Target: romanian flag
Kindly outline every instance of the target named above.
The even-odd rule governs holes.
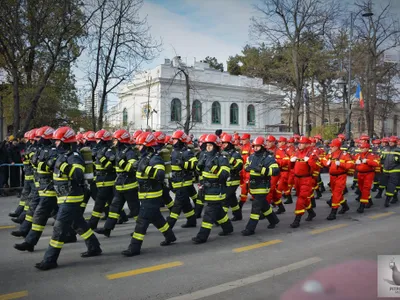
[[[364,101],[362,93],[360,84],[358,84],[357,87],[355,95],[355,98],[359,99],[360,107],[363,108],[364,108]]]

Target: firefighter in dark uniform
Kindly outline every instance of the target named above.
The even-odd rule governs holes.
[[[223,205],[226,198],[226,183],[230,175],[229,161],[226,157],[220,154],[219,149],[221,145],[220,139],[214,134],[208,134],[203,142],[206,143],[206,152],[199,161],[196,168],[201,173],[204,192],[204,200],[207,205],[205,209],[200,230],[197,235],[198,236],[192,238],[192,241],[197,244],[204,243],[207,241],[213,225],[216,221],[220,225],[223,231],[218,234],[221,236],[229,235],[233,232],[233,228],[232,224],[223,208]]]
[[[153,147],[157,144],[156,139],[152,133],[148,132],[143,132],[136,140],[141,156],[137,164],[137,169],[136,176],[139,186],[139,192],[138,194],[141,205],[134,232],[128,249],[122,252],[122,255],[130,257],[140,254],[141,247],[148,227],[151,223],[164,235],[165,240],[161,242],[160,246],[167,246],[177,240],[172,230],[160,211],[160,205],[163,192],[163,183],[165,175],[165,167],[163,159],[158,154]]]
[[[18,218],[24,210],[31,188],[34,184],[33,183],[33,170],[30,164],[29,155],[29,149],[32,145],[29,136],[30,130],[24,134],[24,150],[21,154],[24,171],[24,183],[23,188],[21,193],[21,197],[18,205],[14,212],[9,213],[9,217]]]
[[[48,164],[54,164],[54,174],[53,172],[54,185],[57,195],[57,200],[59,208],[53,229],[53,233],[47,250],[42,261],[34,266],[41,270],[48,270],[57,267],[57,260],[65,241],[67,235],[71,230],[71,226],[84,239],[88,250],[80,255],[83,257],[99,256],[102,252],[99,242],[94,233],[85,220],[82,213],[80,205],[84,198],[84,161],[77,149],[75,132],[70,127],[60,127],[54,133],[54,137],[59,154],[55,162],[49,162]]]
[[[243,167],[243,161],[242,157],[233,144],[233,138],[231,134],[226,134],[221,138],[222,146],[222,154],[228,158],[230,166],[230,176],[227,181],[226,185],[227,185],[226,199],[224,209],[227,213],[229,206],[232,210],[233,217],[230,221],[237,221],[242,220],[242,214],[237,197],[236,192],[240,184],[240,173]]]
[[[47,165],[45,159],[52,147],[52,143],[51,140],[53,136],[54,129],[48,126],[44,126],[35,131],[35,138],[39,146],[36,150],[35,154],[32,157],[32,164],[35,169],[35,186],[37,189],[32,196],[29,204],[29,208],[26,214],[25,218],[20,227],[19,231],[14,231],[10,234],[14,236],[21,236],[26,237],[31,229],[43,231],[42,225],[38,224],[32,228],[32,224],[34,221],[33,217],[38,206],[41,200],[45,199],[45,203],[49,202],[54,203],[56,195],[54,190],[52,188],[52,182],[51,173],[41,169]]]
[[[252,144],[254,152],[248,159],[245,166],[245,170],[250,173],[250,181],[249,179],[250,192],[254,197],[252,204],[251,215],[246,227],[242,232],[242,235],[247,236],[254,234],[261,215],[265,216],[269,222],[268,228],[273,229],[279,222],[279,220],[272,208],[266,200],[266,197],[269,191],[270,177],[279,175],[280,169],[274,158],[269,151],[266,150],[265,145],[265,141],[263,137],[259,136],[254,140]]]
[[[162,198],[163,202],[159,205],[165,206],[171,211],[174,204],[174,201],[170,195],[170,187],[169,189],[170,184],[169,182],[171,174],[171,155],[172,149],[167,149],[165,141],[166,135],[161,131],[157,131],[152,134],[156,137],[157,144],[154,148],[156,151],[164,161],[166,165],[165,178],[163,188],[163,194]]]
[[[32,226],[23,243],[14,245],[14,248],[21,251],[33,251],[42,234],[46,224],[51,215],[55,215],[58,209],[57,202],[56,193],[53,182],[53,170],[55,161],[58,156],[58,152],[55,146],[41,148],[42,149],[39,156],[39,160],[37,170],[39,181],[39,196],[40,198],[39,203],[34,212]],[[46,130],[47,134],[45,134],[41,137],[46,138],[50,137],[49,133],[51,130],[51,139],[53,138],[54,129],[50,128]],[[68,240],[68,242],[73,242],[74,240]],[[75,236],[71,237],[74,239]]]
[[[95,203],[89,223],[89,224],[92,229],[96,229],[99,221],[106,206],[109,206],[113,198],[114,190],[114,185],[116,177],[116,174],[114,166],[115,160],[115,149],[113,149],[111,143],[112,137],[111,133],[103,129],[96,132],[95,136],[98,146],[94,163],[95,167],[95,171],[97,192],[96,196]]]
[[[375,174],[373,184],[372,192],[376,192],[378,190],[379,186],[380,179],[381,175],[381,165],[379,165],[379,166],[375,168]],[[379,157],[380,159],[381,154],[381,150],[380,143],[381,145],[381,140],[377,139],[372,140],[372,142],[373,146],[372,147],[372,153]]]
[[[84,213],[87,206],[88,201],[89,201],[91,197],[94,201],[96,199],[97,191],[96,183],[94,179],[93,177],[93,179],[89,179],[85,180],[85,188],[84,199],[81,204],[82,212],[83,213]],[[84,133],[82,139],[83,143],[82,147],[87,147],[91,149],[92,153],[92,160],[94,160],[97,152],[97,145],[95,137],[95,132],[93,131],[88,131]]]
[[[400,175],[400,149],[397,145],[397,137],[392,135],[389,139],[389,145],[386,149],[382,151],[381,162],[383,165],[383,172],[381,182],[380,184],[385,187],[386,191],[386,197],[384,206],[389,207],[391,203],[395,203],[396,199],[395,194],[397,193],[396,188],[398,184]]]
[[[199,173],[196,167],[196,172],[198,175],[198,196],[195,203],[195,214],[197,219],[203,217],[201,216],[204,206],[204,190],[202,178],[201,173],[201,171],[199,175]],[[198,142],[198,146],[200,150],[197,154],[196,156],[198,161],[205,158],[201,158],[206,154],[206,143],[204,143],[204,141],[207,135],[205,134],[204,134],[199,137]]]
[[[15,223],[22,223],[26,213],[25,207],[29,208],[29,196],[35,188],[34,183],[34,171],[32,166],[30,160],[36,148],[35,143],[34,137],[34,133],[37,129],[33,129],[24,134],[24,138],[26,142],[25,150],[23,154],[24,176],[24,184],[23,189],[21,195],[21,199],[17,208],[14,212],[9,214],[10,217],[17,218],[13,220],[18,222]]]
[[[136,170],[133,166],[139,159],[137,155],[130,145],[130,136],[129,132],[123,129],[120,129],[113,133],[114,145],[117,147],[115,163],[117,175],[115,183],[115,193],[111,204],[107,219],[103,228],[95,230],[96,233],[102,234],[108,237],[118,221],[125,202],[127,202],[136,220],[139,213],[140,205],[138,198],[138,183],[135,176]]]
[[[186,134],[181,130],[176,130],[172,136],[173,150],[171,154],[171,166],[172,170],[171,179],[171,184],[172,188],[175,193],[175,201],[167,221],[171,228],[173,228],[182,210],[188,221],[180,227],[184,228],[196,227],[196,218],[194,210],[190,201],[190,192],[189,188],[193,185],[193,178],[192,171],[196,168],[197,159],[192,152],[192,151],[185,146],[185,142],[187,138]]]

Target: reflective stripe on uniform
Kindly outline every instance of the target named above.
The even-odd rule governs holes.
[[[39,193],[38,191],[40,197],[56,197],[57,195],[55,191],[40,191],[39,189]]]
[[[84,195],[80,195],[74,196],[68,195],[70,196],[65,196],[57,197],[57,202],[58,204],[65,203],[78,203],[83,201],[84,199]]]
[[[250,194],[266,194],[270,191],[269,190],[268,188],[258,188],[254,189],[250,188]],[[247,197],[247,195],[242,195],[245,196]]]
[[[228,221],[229,219],[228,220],[228,215],[226,214],[222,219],[218,220],[217,221],[218,224],[222,224]]]
[[[226,186],[239,186],[240,184],[240,180],[234,180],[232,181],[228,181],[226,182]]]
[[[33,223],[32,226],[32,230],[42,232],[44,230],[45,226],[40,225],[36,224]]]
[[[188,218],[194,215],[195,213],[193,209],[192,210],[184,214],[186,218]]]
[[[206,194],[204,198],[204,200],[209,201],[218,201],[225,200],[226,196],[226,194],[222,194],[214,195]]]
[[[109,218],[117,219],[118,220],[120,216],[120,214],[112,212],[109,212],[108,215]]]
[[[134,232],[133,236],[132,234],[132,238],[133,238],[137,240],[143,241],[144,238],[144,234],[142,234]]]
[[[167,223],[165,223],[165,225],[163,227],[159,228],[159,231],[162,233],[166,232],[169,228],[169,224]]]
[[[271,205],[270,207],[267,211],[263,213],[264,216],[268,216],[269,215],[273,212]]]
[[[96,182],[96,186],[99,187],[110,187],[114,186],[115,181],[105,181],[103,182]]]
[[[257,220],[259,220],[260,216],[259,214],[251,214],[250,217],[250,219]]]
[[[171,182],[172,186],[172,188],[176,189],[177,188],[185,187],[190,186],[193,184],[193,180],[187,180],[189,181],[179,182]]]
[[[100,212],[92,211],[92,214],[91,214],[93,217],[100,218],[102,217],[102,214]]]
[[[161,189],[160,191],[150,192],[139,192],[138,195],[139,199],[156,198],[161,197],[163,192]]]
[[[210,229],[211,230],[213,226],[213,224],[212,223],[204,222],[203,220],[201,227],[208,229]]]
[[[33,222],[33,216],[26,214],[25,219],[25,220],[29,222]]]
[[[55,248],[61,249],[63,247],[64,243],[65,242],[60,242],[56,240],[51,239],[49,244],[51,244],[49,245]]]
[[[95,233],[93,231],[90,227],[85,233],[81,234],[81,237],[85,240],[87,239]]]
[[[137,181],[132,183],[121,185],[115,185],[115,189],[119,191],[124,191],[136,188],[138,188],[138,186],[139,186]]]

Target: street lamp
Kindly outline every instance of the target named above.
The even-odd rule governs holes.
[[[353,12],[351,12],[350,17],[350,29],[349,48],[349,52],[348,73],[348,89],[347,98],[348,96],[347,107],[346,128],[346,136],[349,141],[351,137],[350,128],[351,106],[351,62],[352,56],[351,58],[352,46],[353,32],[354,22],[355,18],[363,11],[359,11],[355,16]],[[361,15],[364,17],[369,17],[373,16],[373,14],[370,7],[368,7],[366,11]],[[344,85],[344,92],[346,87]]]

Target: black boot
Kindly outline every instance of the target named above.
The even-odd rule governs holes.
[[[315,197],[313,197],[312,196],[311,201],[312,208],[315,208],[316,206],[316,204]]]
[[[318,188],[316,191],[316,199],[320,199],[322,196],[322,194],[320,190]]]
[[[48,270],[53,269],[58,267],[58,266],[57,262],[46,262],[42,261],[42,262],[35,264],[35,267],[40,270]]]
[[[354,180],[351,186],[351,189],[354,190],[357,184],[356,180],[355,182]]]
[[[11,234],[12,235],[16,237],[26,237],[27,234],[21,231],[12,231]]]
[[[239,209],[237,210],[232,212],[233,216],[233,218],[231,218],[232,223],[233,222],[242,220],[243,218],[241,209]]]
[[[272,229],[276,227],[276,226],[280,221],[276,214],[274,213],[276,212],[273,212],[267,216],[266,217],[268,220],[270,224],[266,227],[269,229]]]
[[[355,194],[361,196],[361,192],[359,188],[357,188],[355,192]]]
[[[323,182],[320,184],[320,188],[321,192],[325,192],[326,190],[326,189]]]
[[[376,194],[375,199],[381,199],[382,197],[383,189],[381,188],[379,188],[377,195]]]
[[[23,222],[17,217],[13,217],[15,218],[11,218],[11,222],[12,221],[17,224],[21,224]]]
[[[360,195],[356,197],[355,200],[358,202],[360,202],[361,195]]]
[[[330,213],[327,218],[327,220],[334,220],[336,219],[337,209],[333,209],[333,207]]]
[[[192,240],[194,244],[199,244],[206,243],[207,240],[201,239],[197,237],[193,237]]]
[[[340,211],[339,210],[338,214],[344,214],[346,212],[350,209],[347,203],[347,201],[345,201],[342,205],[342,207]]]
[[[274,212],[276,213],[274,214],[279,214],[277,215],[284,213],[286,210],[283,204],[281,202],[278,206],[278,210]]]
[[[290,227],[293,228],[298,228],[300,226],[300,222],[302,217],[302,215],[296,215],[294,220],[293,223],[290,224]]]
[[[390,204],[394,204],[398,202],[398,197],[397,192],[396,192],[393,197],[391,201],[390,200]]]
[[[391,198],[390,196],[386,196],[385,204],[384,205],[385,207],[389,207],[390,206],[389,202],[390,204]]]
[[[331,196],[330,200],[326,201],[326,202],[330,208],[332,205],[332,198]]]
[[[94,231],[99,234],[101,234],[107,237],[110,237],[111,229],[101,228],[97,228],[99,229],[95,229]]]
[[[254,234],[255,232],[255,231],[247,229],[246,229],[242,231],[241,230],[241,234],[244,236],[249,236]]]
[[[364,212],[365,204],[364,203],[360,203],[360,205],[358,209],[357,210],[358,213],[363,213]]]
[[[26,251],[33,252],[34,250],[34,245],[30,244],[26,242],[24,242],[20,244],[16,244],[15,243],[14,248],[20,251]]]
[[[160,243],[160,246],[167,246],[171,244],[176,241],[176,237],[172,230],[173,229],[168,229],[164,234],[165,240]]]
[[[85,258],[90,257],[98,256],[101,255],[102,251],[100,247],[97,249],[92,249],[85,252],[81,253],[81,257]]]
[[[9,213],[9,217],[13,217],[14,218],[18,217],[18,214],[14,212],[10,212],[12,213]]]
[[[314,208],[311,208],[307,210],[308,214],[307,219],[306,217],[306,221],[312,221],[314,217],[315,219],[316,215],[316,214],[314,210],[312,209]]]
[[[371,201],[373,200],[370,198],[368,204],[365,205],[365,209],[366,207],[367,209],[373,206],[375,204]]]
[[[127,257],[130,257],[140,255],[140,251],[142,243],[141,241],[140,243],[136,243],[132,244],[132,242],[129,246],[128,249],[121,252],[121,254]]]
[[[287,200],[283,203],[286,204],[292,204],[293,202],[292,196],[290,193],[287,197]]]
[[[195,228],[196,226],[196,216],[194,215],[192,216],[188,218],[187,217],[187,222],[185,224],[181,225],[181,228]]]
[[[378,185],[376,184],[374,184],[372,190],[370,191],[375,192],[378,190]]]

